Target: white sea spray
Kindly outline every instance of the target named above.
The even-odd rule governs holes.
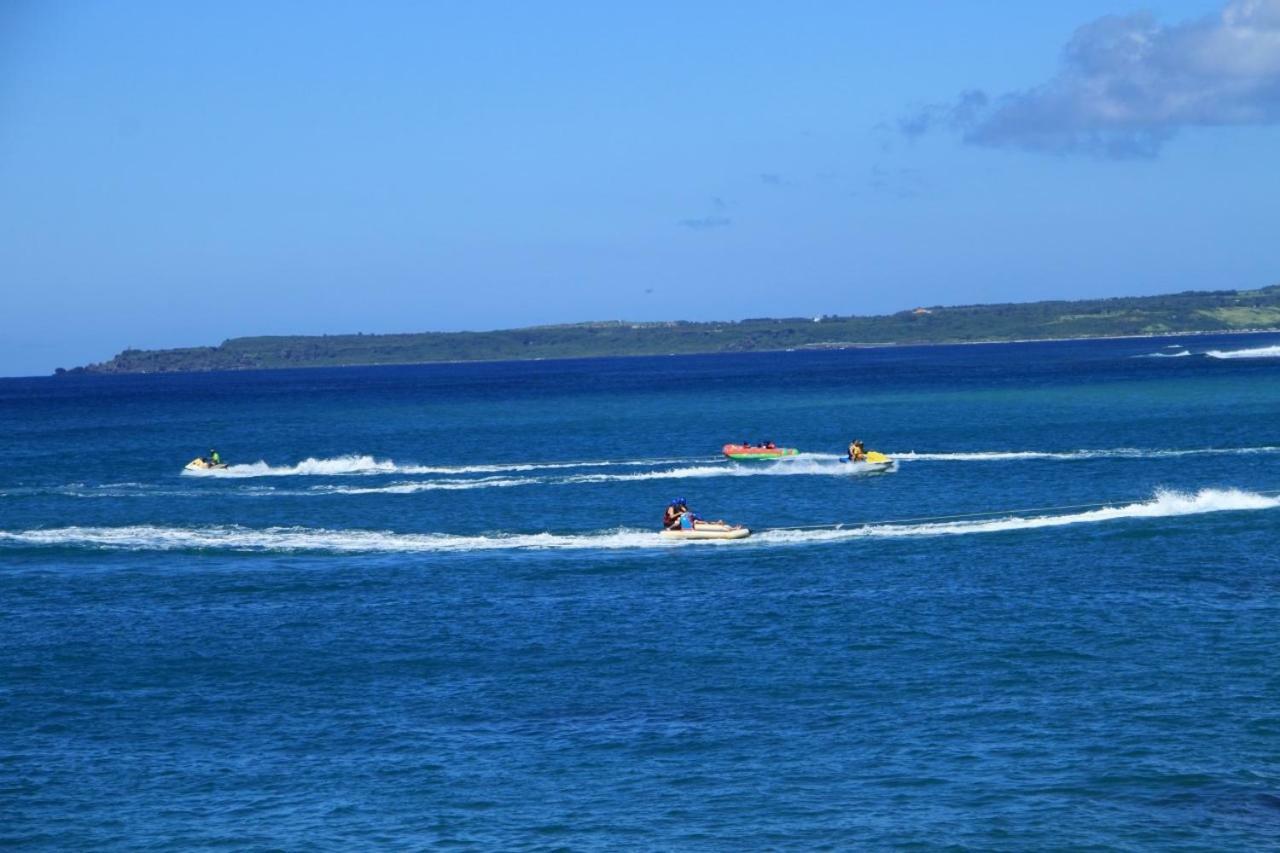
[[[1280,507],[1280,497],[1235,489],[1203,489],[1195,493],[1159,490],[1148,500],[1067,513],[1044,512],[956,521],[946,520],[905,523],[875,523],[849,527],[765,530],[742,542],[674,542],[665,540],[655,531],[625,528],[574,534],[543,532],[498,532],[476,535],[291,527],[251,528],[237,525],[192,528],[145,525],[114,527],[79,526],[0,532],[0,545],[63,547],[134,551],[202,551],[372,553],[441,553],[511,550],[609,550],[707,545],[771,547],[827,543],[848,540],[948,536],[1034,530],[1042,528],[1233,511],[1265,510]]]
[[[1268,358],[1280,358],[1280,345],[1244,349],[1238,350],[1210,350],[1204,354],[1209,357],[1216,359],[1245,359]]]

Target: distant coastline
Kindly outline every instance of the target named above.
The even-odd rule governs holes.
[[[127,349],[108,361],[56,371],[56,375],[193,372],[295,368],[725,353],[931,345],[977,344],[1280,331],[1280,284],[1256,290],[1193,291],[1159,296],[983,305],[921,307],[886,315],[764,319],[717,322],[595,322],[494,331],[246,337],[229,339],[216,346],[149,350]]]

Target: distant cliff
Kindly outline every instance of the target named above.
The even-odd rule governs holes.
[[[743,320],[734,322],[599,322],[482,332],[243,337],[226,340],[218,346],[155,350],[127,349],[110,360],[65,372],[120,373],[180,372],[466,361],[730,352],[865,345],[939,343],[1114,336],[1280,328],[1280,285],[1249,291],[1185,292],[1171,295],[1084,300],[919,308],[888,315]]]

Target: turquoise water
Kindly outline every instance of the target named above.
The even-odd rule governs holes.
[[[594,849],[822,849],[876,847],[1261,849],[1280,844],[1280,677],[1273,650],[1280,621],[1280,335],[1265,335],[198,375],[0,379],[0,842],[40,848]],[[741,543],[666,543],[654,533],[665,502],[679,495],[705,516],[749,524],[756,533]],[[746,439],[801,448],[798,460],[736,465],[716,457],[722,443]],[[888,473],[839,463],[838,456],[852,437],[899,460]],[[215,475],[183,475],[182,465],[215,444],[232,467]]]

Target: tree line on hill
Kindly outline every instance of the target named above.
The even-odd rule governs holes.
[[[126,349],[111,360],[57,373],[136,373],[266,369],[466,361],[740,352],[867,345],[947,343],[1145,335],[1280,328],[1280,284],[1256,290],[1193,291],[1157,296],[920,308],[876,316],[832,316],[711,322],[595,322],[492,331],[244,337],[229,339],[217,346],[149,350]]]

